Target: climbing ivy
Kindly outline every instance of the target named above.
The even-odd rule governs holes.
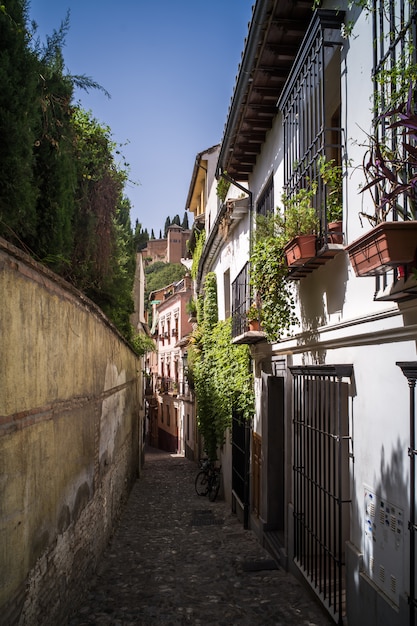
[[[250,280],[256,299],[260,306],[261,325],[270,341],[278,341],[285,332],[289,332],[292,326],[298,322],[295,312],[295,303],[292,283],[287,280],[288,272],[284,254],[284,247],[288,239],[283,231],[282,220],[278,214],[263,219],[259,217],[253,246],[250,258]]]
[[[205,230],[196,235],[196,240],[195,247],[193,253],[193,259],[192,266],[190,272],[192,279],[196,280],[197,276],[199,263],[202,253],[203,248],[205,243]]]
[[[204,440],[205,449],[210,459],[216,459],[219,446],[223,445],[227,429],[231,426],[232,414],[237,413],[242,419],[251,420],[254,410],[254,400],[253,381],[249,348],[245,345],[233,345],[231,341],[231,319],[218,321],[216,276],[213,272],[206,276],[204,287],[203,315],[193,335],[189,353],[189,366],[194,380],[197,401],[198,421],[199,428]]]

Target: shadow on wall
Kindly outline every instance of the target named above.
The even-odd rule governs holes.
[[[338,254],[332,262],[317,269],[307,277],[301,280],[298,291],[302,327],[303,331],[298,344],[308,346],[315,364],[324,364],[326,359],[326,349],[314,348],[314,344],[319,342],[319,328],[328,324],[329,316],[339,313],[341,315],[345,301],[346,289],[348,277],[348,259],[346,254]]]
[[[353,478],[353,493],[362,494],[362,500],[352,500],[352,527],[357,529],[357,537],[361,537],[362,545],[353,546],[358,558],[354,558],[354,565],[351,557],[353,552],[347,558],[349,571],[347,576],[348,590],[349,623],[359,626],[367,624],[378,624],[378,626],[397,626],[408,624],[409,563],[410,547],[408,526],[409,510],[403,505],[409,501],[408,495],[409,485],[406,479],[408,458],[407,446],[398,439],[389,459],[383,445],[380,456],[380,475],[374,478],[374,485],[356,485]],[[392,608],[392,603],[399,609]]]

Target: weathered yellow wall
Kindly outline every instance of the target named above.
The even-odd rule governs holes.
[[[0,239],[0,615],[0,623],[34,623],[55,624],[66,614],[83,585],[83,576],[88,576],[107,541],[120,508],[140,465],[140,434],[139,360],[99,310],[89,301],[54,274],[44,269]]]

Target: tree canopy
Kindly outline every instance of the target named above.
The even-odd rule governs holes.
[[[62,51],[69,26],[68,15],[43,45],[36,37],[36,27],[28,23],[28,4],[26,0],[5,0],[0,7],[0,146],[0,235],[17,245],[71,282],[96,302],[127,337],[131,337],[130,315],[133,309],[132,290],[135,267],[135,250],[141,247],[148,234],[137,228],[133,236],[130,220],[130,202],[123,193],[128,174],[127,170],[117,165],[113,156],[116,147],[109,128],[73,102],[74,88],[102,88],[87,76],[72,76],[66,73]]]

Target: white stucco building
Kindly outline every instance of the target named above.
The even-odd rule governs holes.
[[[412,252],[357,275],[350,253],[352,242],[372,228],[360,214],[374,212],[371,194],[359,191],[366,183],[362,165],[372,121],[384,102],[379,75],[386,93],[394,93],[406,72],[397,69],[415,62],[415,6],[407,2],[369,3],[368,8],[326,3],[313,13],[309,2],[256,1],[222,141],[216,152],[216,176],[226,175],[233,183],[224,204],[215,195],[216,180],[211,180],[201,214],[205,216],[206,239],[196,284],[199,290],[208,271],[217,273],[219,317],[233,316],[235,341],[251,343],[255,379],[256,413],[251,424],[246,458],[247,484],[239,486],[232,481],[234,463],[241,462],[232,446],[226,447],[222,461],[226,497],[281,562],[311,586],[336,623],[397,625],[414,624],[415,598],[415,455],[413,398],[417,357],[417,284],[413,276],[417,237],[411,243]],[[314,203],[319,221],[314,254],[287,270],[296,301],[299,324],[277,342],[265,341],[261,334],[246,333],[243,312],[250,302],[249,255],[256,215],[278,210],[284,189],[290,195],[307,186],[317,180],[318,190]],[[320,178],[318,162],[322,156],[342,167],[343,240],[331,237],[328,216],[329,189]],[[409,202],[409,216],[415,221],[415,203]],[[387,221],[403,220],[394,210]]]

